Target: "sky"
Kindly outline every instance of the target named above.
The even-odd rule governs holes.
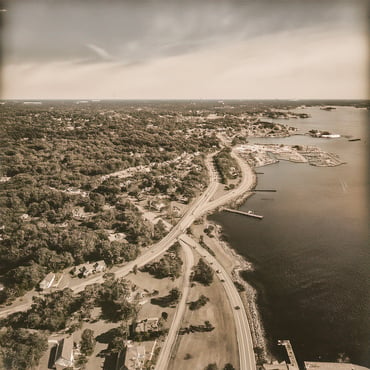
[[[2,31],[1,47],[2,55],[0,96],[4,99],[306,99],[363,99],[368,98],[367,73],[368,62],[367,15],[366,2],[359,0],[316,0],[149,0],[9,0],[1,2],[0,11]]]

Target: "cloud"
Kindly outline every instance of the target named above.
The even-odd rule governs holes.
[[[89,43],[85,45],[87,46],[87,47],[96,53],[96,55],[100,57],[101,59],[106,60],[112,60],[114,59],[111,54],[109,54],[106,50],[102,48],[97,46],[98,45],[90,44]]]
[[[225,99],[302,98],[367,98],[367,44],[366,35],[331,32],[322,30],[297,32],[293,35],[289,32],[282,32],[273,36],[264,35],[246,43],[242,40],[236,40],[226,45],[219,45],[212,48],[199,50],[184,55],[166,56],[127,68],[122,63],[102,60],[98,63],[89,64],[70,62],[26,65],[16,64],[6,66],[4,76],[4,98],[76,98],[93,98],[154,99],[219,98]]]
[[[169,56],[189,54],[239,40],[248,41],[262,35],[271,35],[285,30],[294,32],[303,28],[321,25],[331,29],[349,25],[359,25],[363,11],[362,1],[354,2],[339,0],[334,1],[258,0],[230,0],[226,1],[204,0],[200,1],[192,0],[183,1],[169,0],[145,0],[138,2],[128,0],[104,2],[100,1],[68,0],[59,1],[41,0],[28,0],[27,2],[17,1],[9,1],[10,10],[3,28],[3,56],[5,62],[19,60],[30,62],[46,62],[83,59],[90,63],[114,58],[125,63],[144,62]],[[92,51],[95,59],[91,59]]]

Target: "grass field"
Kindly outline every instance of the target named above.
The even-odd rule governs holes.
[[[210,332],[194,333],[180,335],[177,341],[175,354],[170,363],[169,369],[186,370],[192,369],[197,370],[201,370],[210,363],[216,363],[220,369],[227,363],[231,363],[236,368],[238,368],[238,351],[234,321],[231,308],[221,282],[216,277],[210,287],[205,287],[198,284],[191,288],[188,301],[193,301],[198,299],[201,294],[211,299],[205,306],[193,312],[187,308],[185,314],[182,327],[193,325],[203,324],[207,319],[216,328]]]

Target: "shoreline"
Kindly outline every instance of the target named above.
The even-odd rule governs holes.
[[[236,252],[236,250],[226,241],[222,237],[223,233],[222,226],[215,222],[208,219],[209,215],[219,212],[219,207],[206,215],[207,222],[215,226],[214,238],[216,243],[221,250],[230,257],[233,265],[230,272],[232,279],[242,285],[245,290],[239,293],[242,299],[245,308],[249,323],[254,347],[258,347],[260,353],[256,361],[267,362],[267,358],[272,356],[268,350],[267,341],[262,319],[257,304],[257,290],[239,275],[243,271],[253,271],[253,264],[244,257]],[[237,197],[222,205],[223,208],[227,205],[233,207],[239,207],[247,201],[247,199],[255,194],[251,191],[257,186],[257,175],[254,167],[247,163],[241,157],[237,156],[240,167],[242,164],[244,168],[248,167],[247,172],[252,177],[252,181],[244,193]]]
[[[215,232],[214,236],[216,242],[223,251],[232,258],[233,264],[231,275],[233,279],[244,287],[245,291],[239,293],[244,304],[250,326],[254,347],[259,347],[261,351],[260,359],[266,362],[268,357],[272,357],[268,350],[267,341],[262,319],[259,310],[257,303],[258,291],[239,275],[243,271],[253,271],[254,269],[253,264],[244,257],[237,253],[235,249],[226,241],[223,239],[222,226],[212,221],[207,221],[215,226]],[[248,197],[243,197],[245,201]]]

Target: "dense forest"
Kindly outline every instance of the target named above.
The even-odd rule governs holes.
[[[194,123],[178,121],[177,114],[167,111],[159,112],[126,104],[91,104],[87,107],[70,102],[45,102],[41,105],[25,105],[15,102],[9,102],[2,106],[0,132],[0,281],[6,288],[0,292],[0,303],[20,295],[36,286],[49,271],[55,272],[80,263],[102,259],[109,265],[135,259],[142,249],[164,236],[166,231],[160,223],[154,226],[143,219],[141,212],[133,203],[133,199],[159,196],[170,201],[188,202],[206,186],[207,180],[203,154],[219,146],[215,134],[202,135],[192,131]],[[108,233],[123,233],[124,240],[111,241]],[[121,176],[116,176],[117,171],[126,172]]]

